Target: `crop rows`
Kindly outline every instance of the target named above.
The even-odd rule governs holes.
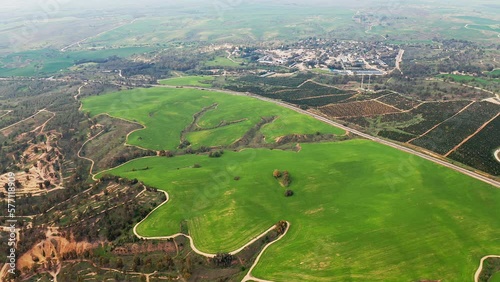
[[[324,96],[320,97],[307,99],[293,100],[289,100],[289,102],[299,105],[305,105],[313,107],[318,107],[330,104],[333,104],[338,103],[344,100],[348,99],[354,95],[352,94],[342,94],[340,95],[328,96]]]
[[[346,117],[365,116],[378,115],[397,112],[397,110],[392,107],[383,104],[376,101],[362,101],[358,102],[339,104],[331,105],[323,107],[320,110],[329,116],[334,117]]]
[[[451,150],[470,135],[477,131],[483,124],[495,116],[498,112],[499,106],[495,104],[487,102],[483,102],[479,103],[475,103],[455,117],[444,122],[436,128],[424,136],[411,142],[416,145],[433,151],[441,154],[445,154]]]
[[[490,123],[476,135],[450,155],[450,158],[465,164],[481,170],[496,176],[500,176],[500,163],[495,158],[494,154],[495,150],[500,148],[499,138],[500,126],[500,117],[498,117]]]
[[[426,103],[411,111],[411,115],[421,115],[424,119],[424,121],[414,125],[401,129],[406,132],[417,135],[421,135],[436,125],[446,120],[454,115],[471,102],[469,101],[453,101],[449,102],[431,103]]]
[[[399,109],[404,110],[410,110],[419,105],[421,102],[409,99],[402,96],[398,94],[390,94],[392,95],[385,96],[378,99],[378,101],[382,102],[386,104],[391,105]]]
[[[401,142],[406,142],[412,139],[414,136],[407,133],[390,130],[383,130],[378,133],[378,136]]]

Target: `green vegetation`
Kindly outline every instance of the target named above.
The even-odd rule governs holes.
[[[500,272],[495,273],[490,279],[489,282],[500,282]]]
[[[500,202],[500,193],[486,184],[430,162],[366,140],[355,140],[335,143],[301,144],[301,152],[263,149],[247,149],[237,152],[227,150],[219,158],[210,158],[205,155],[188,155],[171,158],[153,157],[138,159],[110,171],[114,175],[144,181],[147,185],[168,191],[171,201],[157,210],[136,229],[143,236],[168,236],[179,232],[179,226],[185,221],[198,249],[211,253],[228,252],[238,248],[280,220],[291,221],[291,229],[285,237],[267,250],[253,274],[265,279],[330,281],[333,277],[338,280],[369,280],[375,278],[386,281],[433,279],[466,280],[472,275],[480,258],[486,253],[498,253],[500,249],[491,244],[500,225],[494,209]],[[171,89],[153,88],[119,92],[84,99],[84,109],[95,115],[106,112],[117,117],[140,122],[148,127],[129,136],[129,143],[153,149],[173,149],[179,144],[179,133],[195,121],[200,130],[187,133],[187,140],[198,146],[225,145],[240,137],[260,120],[261,115],[279,117],[262,128],[262,132],[270,139],[287,134],[322,131],[340,134],[341,131],[289,110],[253,98],[192,89]],[[277,168],[285,168],[294,177],[287,188],[293,190],[293,197],[284,197],[284,191],[272,172]],[[434,269],[439,264],[439,272]]]
[[[13,76],[29,76],[54,74],[63,71],[72,66],[79,63],[105,60],[112,56],[123,57],[128,57],[134,54],[138,54],[151,51],[154,48],[138,47],[126,47],[128,48],[92,50],[66,52],[50,49],[46,49],[27,51],[11,54],[0,58],[0,77]]]
[[[257,277],[276,280],[298,280],[331,281],[331,279],[364,281],[376,278],[385,281],[413,281],[422,279],[465,280],[470,279],[480,258],[487,253],[499,253],[500,249],[492,243],[500,227],[495,208],[500,202],[500,191],[478,181],[440,166],[382,145],[363,140],[356,140],[338,143],[303,144],[300,153],[278,150],[250,149],[239,152],[227,151],[221,159],[193,155],[171,158],[155,157],[137,160],[111,171],[114,175],[142,180],[147,184],[169,191],[171,201],[156,211],[137,228],[142,236],[160,236],[178,233],[180,221],[187,220],[189,231],[199,249],[210,252],[226,252],[238,248],[279,220],[288,220],[292,227],[285,237],[267,250],[254,272]],[[280,167],[285,168],[294,176],[290,187],[296,195],[286,199],[271,172]],[[199,169],[191,168],[193,163],[201,164]],[[136,170],[149,165],[147,172]],[[234,176],[242,176],[239,181],[234,181]]]
[[[482,86],[488,86],[494,83],[496,83],[494,80],[487,78],[468,76],[470,75],[464,75],[446,74],[442,74],[438,76],[438,77],[451,80],[451,81],[460,83],[469,84],[476,84]]]
[[[132,133],[128,138],[127,143],[155,150],[176,149],[180,144],[179,134],[193,122],[193,116],[204,108],[216,104],[216,109],[208,110],[198,121],[199,130],[188,134],[187,138],[195,147],[206,146],[228,145],[237,140],[261,120],[261,114],[265,113],[267,117],[278,116],[274,122],[264,125],[261,131],[268,141],[285,135],[298,134],[331,133],[341,135],[344,131],[295,112],[254,98],[224,94],[219,92],[188,89],[151,88],[117,92],[102,96],[89,97],[83,101],[83,109],[93,116],[104,113],[108,113],[112,116],[138,122],[144,125],[145,129]]]
[[[215,77],[205,76],[185,76],[181,77],[177,77],[161,80],[158,82],[163,85],[178,86],[193,86],[210,87]]]
[[[238,67],[242,64],[235,61],[233,61],[225,57],[216,57],[216,58],[210,61],[205,62],[205,66],[214,67]]]
[[[494,25],[499,24],[499,21],[494,20],[486,18],[477,17],[473,16],[457,16],[456,18],[462,19],[468,21],[470,21],[476,24],[487,25]]]

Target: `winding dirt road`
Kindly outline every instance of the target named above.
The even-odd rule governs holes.
[[[486,256],[481,259],[479,267],[476,272],[474,276],[474,282],[479,282],[479,277],[482,271],[483,267],[484,261],[489,258],[500,258],[500,256],[498,255],[490,255]]]
[[[166,191],[161,191],[166,195],[166,200],[159,205],[148,214],[147,216],[134,226],[133,231],[134,235],[140,239],[147,240],[164,240],[173,239],[177,237],[182,236],[186,237],[190,242],[190,246],[193,251],[198,254],[208,258],[212,258],[216,256],[216,254],[207,253],[199,250],[194,244],[193,238],[189,235],[178,233],[170,236],[150,237],[143,236],[139,235],[137,231],[137,227],[142,223],[153,213],[158,209],[169,202],[169,195]],[[256,278],[251,275],[252,271],[258,263],[262,255],[267,248],[274,243],[282,239],[287,233],[290,227],[290,222],[287,221],[287,227],[284,233],[280,235],[277,239],[267,244],[262,250],[257,257],[255,261],[244,278],[243,278],[242,282],[249,281],[270,282],[269,281]],[[262,238],[271,231],[275,229],[275,225],[270,227],[270,228],[254,238],[246,244],[239,248],[233,251],[229,252],[232,256],[237,254],[249,246]]]

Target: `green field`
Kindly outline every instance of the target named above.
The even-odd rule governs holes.
[[[161,80],[158,82],[163,85],[178,86],[193,86],[210,87],[215,77],[205,76],[186,76],[182,77],[177,77]]]
[[[113,93],[102,96],[96,96],[88,98],[83,101],[83,109],[90,112],[92,116],[104,113],[108,113],[112,116],[139,122],[147,128],[129,135],[128,143],[156,150],[173,150],[180,144],[180,132],[192,123],[194,114],[200,112],[203,108],[208,107],[217,103],[217,109],[208,111],[197,123],[203,130],[190,133],[187,137],[194,147],[207,146],[228,145],[236,141],[261,120],[261,116],[266,117],[276,116],[277,118],[274,122],[264,126],[261,131],[266,137],[267,142],[278,137],[291,134],[313,134],[317,132],[343,135],[344,131],[290,110],[254,98],[230,95],[218,92],[192,89],[171,89],[158,87],[147,89],[138,89]],[[222,121],[237,122],[227,126],[210,129],[219,125]]]
[[[129,47],[130,48],[111,49],[80,51],[62,52],[58,50],[48,49],[37,50],[14,53],[0,58],[0,77],[15,76],[24,76],[47,75],[55,74],[72,66],[77,62],[83,60],[100,60],[108,58],[112,56],[124,57],[128,57],[134,54],[144,53],[153,50],[153,48]]]
[[[495,83],[495,81],[491,79],[487,78],[473,77],[474,76],[464,75],[446,74],[442,74],[437,77],[443,78],[447,78],[455,82],[469,84],[476,84],[484,86],[488,86],[494,83]]]
[[[241,64],[236,61],[234,62],[229,59],[225,57],[216,57],[216,58],[210,61],[205,62],[204,64],[205,66],[214,67],[241,67]]]
[[[499,76],[500,74],[500,69],[496,69],[496,70],[489,72],[488,73],[489,76]]]
[[[280,220],[288,220],[292,228],[283,239],[269,248],[253,273],[256,277],[282,281],[415,281],[426,279],[449,281],[470,281],[481,257],[487,254],[500,252],[499,232],[500,228],[496,207],[500,204],[500,191],[488,185],[420,158],[363,139],[333,143],[301,144],[301,152],[263,149],[247,149],[237,152],[227,150],[221,158],[209,158],[205,155],[188,155],[171,158],[157,157],[138,159],[110,171],[114,175],[139,179],[147,184],[170,192],[170,203],[160,208],[137,228],[142,236],[166,236],[180,232],[180,222],[185,220],[198,248],[208,252],[233,251]],[[218,109],[208,112],[199,122],[201,126],[209,126],[219,123],[221,119],[232,120],[247,116],[254,124],[259,116],[279,115],[278,120],[264,128],[266,135],[275,136],[292,132],[326,130],[326,125],[278,106],[247,97],[232,96],[215,92],[186,89],[168,89],[155,88],[120,92],[84,99],[84,109],[95,115],[103,112],[143,123],[149,128],[131,136],[129,142],[149,148],[171,148],[179,142],[179,131],[192,121],[191,115],[203,107],[219,103]],[[234,127],[219,128],[222,132],[201,139],[200,144],[227,142],[239,137],[242,132],[240,123]],[[283,197],[284,190],[272,176],[273,169],[289,170],[292,180],[291,189],[296,193],[292,198]]]
[[[500,272],[496,272],[489,280],[488,282],[500,282]]]
[[[339,143],[303,144],[301,152],[259,149],[249,149],[238,153],[227,151],[221,159],[192,155],[170,159],[156,157],[136,160],[110,172],[116,175],[143,180],[147,184],[169,191],[172,200],[154,213],[137,228],[142,236],[170,235],[179,232],[179,222],[187,219],[190,232],[198,248],[207,252],[230,251],[241,246],[279,220],[288,220],[292,226],[285,238],[268,249],[254,272],[257,277],[281,281],[414,281],[422,279],[450,281],[470,281],[481,256],[500,252],[498,239],[500,227],[496,209],[500,203],[500,191],[473,179],[427,161],[369,141],[354,140]],[[292,198],[284,198],[283,189],[272,176],[273,169],[288,170],[292,177],[291,189],[296,193]],[[191,168],[196,162],[202,168]],[[232,180],[236,176],[242,177],[239,181]]]
[[[500,22],[498,21],[486,18],[477,17],[473,16],[457,16],[456,18],[462,19],[463,20],[470,21],[476,24],[485,25],[495,25],[500,24]]]

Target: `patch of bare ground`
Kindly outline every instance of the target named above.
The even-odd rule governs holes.
[[[54,131],[37,134],[33,132],[25,135],[21,134],[18,142],[26,142],[27,148],[21,153],[21,157],[15,158],[15,155],[7,156],[13,158],[21,171],[15,172],[15,177],[18,182],[18,186],[16,192],[20,195],[30,194],[34,196],[43,194],[54,189],[61,189],[63,184],[62,180],[61,163],[63,156],[59,149],[57,144],[60,134]],[[0,181],[7,181],[7,173],[0,176]]]
[[[75,253],[79,255],[83,254],[86,251],[98,247],[101,243],[91,243],[83,241],[81,242],[77,242],[72,238],[68,239],[61,237],[57,228],[48,228],[46,234],[46,239],[33,246],[29,251],[19,257],[17,261],[17,268],[26,271],[32,270],[33,268],[44,269],[49,272],[58,268],[54,266],[60,266],[64,255],[70,253]]]

